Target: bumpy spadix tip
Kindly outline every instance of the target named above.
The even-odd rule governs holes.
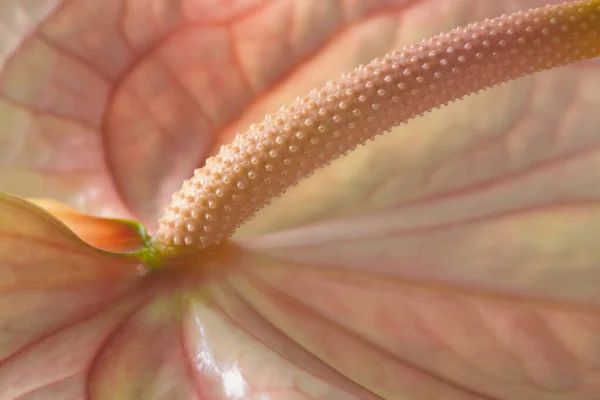
[[[169,254],[178,254],[186,249],[201,249],[215,245],[230,236],[240,224],[275,197],[318,168],[377,135],[424,112],[483,89],[539,71],[599,56],[600,45],[600,0],[587,0],[520,12],[468,25],[389,54],[349,73],[272,114],[224,147],[188,180],[176,194],[161,220],[154,243],[157,250]]]

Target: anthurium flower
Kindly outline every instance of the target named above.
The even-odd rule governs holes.
[[[600,0],[586,0],[524,11],[471,24],[393,52],[360,67],[290,103],[225,144],[173,196],[151,237],[139,222],[91,216],[55,201],[0,195],[0,399],[594,399],[600,392],[598,322],[599,253],[595,230],[599,223],[597,179],[591,171],[598,161],[589,137],[573,142],[561,135],[548,146],[535,131],[525,138],[494,137],[482,144],[460,137],[441,143],[467,149],[423,178],[432,183],[464,173],[459,183],[410,201],[403,199],[296,228],[248,238],[231,237],[239,226],[297,182],[361,144],[421,114],[478,91],[546,69],[591,59],[600,55]],[[130,203],[143,204],[142,191],[128,191]],[[17,82],[8,81],[5,90],[15,94]],[[65,26],[57,23],[47,31],[55,33]],[[107,77],[116,65],[104,64]],[[174,115],[157,115],[157,124]],[[141,212],[150,216],[152,205]],[[491,164],[487,169],[468,168]]]

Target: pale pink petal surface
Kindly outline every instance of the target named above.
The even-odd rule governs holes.
[[[70,286],[58,292],[14,290],[5,295],[2,323],[18,333],[3,335],[5,360],[0,365],[0,384],[16,388],[0,399],[55,398],[57,393],[70,400],[119,393],[133,398],[264,399],[313,399],[398,398],[402,400],[445,399],[594,399],[600,388],[597,240],[599,184],[597,147],[600,70],[595,61],[543,74],[478,95],[401,127],[316,174],[267,208],[239,232],[241,237],[313,224],[240,243],[247,249],[222,262],[223,273],[207,280],[204,289],[191,284],[181,306],[163,292],[144,303],[146,291],[133,291],[128,300],[115,301],[130,286],[122,283],[84,289]],[[211,1],[8,1],[0,13],[0,122],[0,189],[21,195],[53,198],[94,213],[140,218],[153,227],[162,207],[191,171],[237,131],[319,84],[388,51],[470,21],[539,5],[539,1],[448,0],[394,1],[236,1],[217,6]],[[108,311],[68,329],[71,320],[104,306]],[[25,364],[41,378],[22,379]],[[50,338],[35,345],[27,344],[42,333]]]
[[[33,3],[11,2],[3,6],[2,85],[0,112],[4,123],[0,188],[25,196],[50,197],[95,213],[141,218],[152,226],[173,190],[220,144],[228,141],[232,134],[318,84],[387,51],[476,19],[541,4],[535,1],[446,1],[316,2],[274,1],[232,2],[216,8],[211,1],[189,0],[177,6],[165,1],[142,2],[114,0],[99,3],[86,1],[64,2],[47,0]],[[544,132],[570,141],[570,148],[593,141],[594,112],[595,98],[593,90],[599,75],[593,62],[542,75],[486,93],[419,120],[341,160],[277,202],[239,233],[261,232],[384,205],[399,199],[413,199],[486,178],[459,173],[461,165],[474,157],[459,156],[485,142],[492,157],[501,157],[504,142],[550,144],[543,137]],[[519,165],[495,162],[496,175],[509,172]],[[302,201],[291,215],[288,205]],[[539,149],[547,158],[552,154]]]
[[[33,398],[28,396],[52,393],[65,394],[65,398],[81,398],[87,367],[104,338],[139,301],[137,292],[138,264],[135,259],[108,257],[76,239],[74,234],[41,209],[15,197],[0,195],[0,262],[2,266],[0,280],[0,373],[0,399]]]
[[[82,242],[66,226],[42,209],[19,198],[2,194],[0,200],[0,386],[0,400],[62,399],[67,400],[108,398],[193,399],[195,391],[183,340],[182,303],[172,287],[182,287],[177,276],[158,280],[150,278],[135,256],[101,252]],[[120,221],[102,220],[104,227],[112,225],[115,232],[123,232]],[[88,218],[88,223],[97,224],[99,219]],[[78,221],[78,231],[84,223]]]

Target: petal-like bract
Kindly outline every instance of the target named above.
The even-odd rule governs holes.
[[[140,270],[138,260],[129,256],[120,257],[99,251],[82,242],[66,226],[42,209],[17,197],[0,194],[0,386],[0,400],[46,398],[77,399],[84,395],[87,370],[98,348],[119,322],[138,305],[142,297],[138,290]]]
[[[106,251],[118,253],[128,253],[138,251],[142,251],[148,240],[148,237],[144,227],[139,223],[135,221],[113,219],[97,217],[82,213],[68,206],[51,200],[43,199],[28,199],[28,201],[37,205],[43,208],[58,218],[61,222],[65,224],[81,239],[85,242],[95,247]]]
[[[231,245],[216,263],[206,267],[199,256],[183,268],[166,268],[141,278],[139,260],[96,250],[135,252],[145,240],[135,224],[87,216],[47,201],[37,202],[62,221],[15,197],[1,195],[0,214],[0,400],[157,400],[361,400],[595,400],[600,392],[600,315],[598,301],[598,180],[598,63],[583,63],[476,96],[384,136],[308,180],[258,216],[247,232],[274,231],[312,220],[318,223]],[[202,0],[6,1],[0,16],[0,85],[0,159],[0,187],[29,196],[48,196],[102,214],[139,216],[149,223],[181,180],[246,124],[339,74],[388,51],[469,22],[543,4],[537,0],[323,1],[206,2]]]

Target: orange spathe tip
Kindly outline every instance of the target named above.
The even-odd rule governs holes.
[[[29,198],[26,200],[44,209],[56,217],[79,237],[83,241],[103,251],[119,253],[130,253],[142,250],[145,247],[147,239],[144,227],[139,223],[132,221],[108,218],[97,217],[82,213],[64,204],[47,199]]]
[[[529,10],[474,23],[389,54],[355,70],[302,97],[256,124],[225,146],[188,180],[166,208],[153,243],[155,249],[162,254],[174,254],[208,248],[230,237],[239,225],[297,181],[368,140],[428,111],[487,88],[537,72],[596,57],[600,54],[600,0],[587,0]]]

